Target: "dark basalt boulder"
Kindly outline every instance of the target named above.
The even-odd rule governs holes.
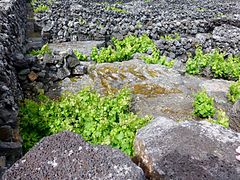
[[[163,117],[158,117],[145,127],[139,130],[136,136],[134,144],[137,162],[145,169],[147,176],[151,179],[186,179],[227,180],[234,180],[239,179],[240,175],[239,166],[239,162],[235,158],[235,150],[240,144],[240,135],[222,127],[205,121],[200,122],[188,121],[178,123],[170,119]]]
[[[65,131],[58,134],[47,137],[42,140],[34,147],[21,159],[14,164],[3,176],[3,180],[22,179],[52,179],[50,180],[59,179],[99,179],[120,180],[127,179],[138,180],[145,179],[143,171],[130,160],[131,159],[118,150],[105,146],[100,145],[94,146],[86,142],[77,134]]]

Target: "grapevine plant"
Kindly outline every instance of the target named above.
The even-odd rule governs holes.
[[[115,38],[112,39],[112,44],[105,48],[97,49],[96,47],[92,49],[91,55],[91,59],[99,63],[110,62],[123,61],[132,59],[134,54],[137,53],[145,53],[149,50],[152,49],[152,55],[149,57],[145,57],[145,55],[142,59],[147,63],[164,65],[170,67],[173,65],[173,61],[168,62],[166,57],[162,56],[160,56],[160,54],[159,50],[157,50],[156,46],[153,40],[150,39],[147,35],[143,35],[139,37],[133,35],[129,35],[122,40],[119,40]]]
[[[225,59],[226,55],[227,54],[219,52],[219,50],[214,50],[213,52],[207,53],[203,53],[202,49],[199,46],[196,50],[195,55],[194,57],[189,57],[189,58],[186,64],[186,72],[190,74],[196,75],[200,75],[204,70],[206,68],[210,68],[212,75],[216,78],[220,78],[227,79],[236,80],[239,78],[240,74],[240,57],[231,55],[226,58]]]
[[[214,102],[213,98],[209,97],[205,91],[201,91],[196,94],[194,104],[193,102],[194,111],[194,115],[199,116],[197,117],[204,118],[213,117],[213,116],[215,113]]]
[[[87,56],[77,50],[75,50],[73,51],[75,55],[79,61],[87,61]]]
[[[213,98],[208,96],[206,92],[207,91],[200,91],[195,95],[195,99],[193,105],[194,110],[193,112],[195,116],[202,118],[208,118],[207,120],[212,123],[214,124],[218,124],[226,128],[230,127],[229,126],[229,119],[225,112],[222,110],[216,109],[214,106],[214,100]],[[217,115],[215,118],[215,114],[217,114]]]
[[[145,125],[150,121],[150,117],[140,118],[130,111],[130,107],[131,99],[130,92],[126,89],[121,90],[117,95],[110,95],[102,97],[97,92],[93,91],[88,88],[83,90],[76,94],[67,93],[56,100],[52,100],[43,95],[39,96],[37,101],[31,100],[25,100],[20,109],[20,124],[24,150],[27,151],[42,138],[59,132],[64,130],[68,130],[82,135],[83,138],[87,141],[94,144],[103,144],[110,145],[119,149],[125,153],[131,156],[133,155],[133,141],[137,130]]]
[[[51,49],[49,47],[48,43],[44,44],[46,45],[43,45],[41,49],[37,50],[32,50],[30,53],[31,55],[36,56],[41,55],[42,56],[46,54],[47,54],[51,55],[52,53]]]
[[[227,96],[230,101],[234,103],[238,100],[240,99],[240,78],[238,81],[231,84],[229,88],[229,92],[228,92]]]

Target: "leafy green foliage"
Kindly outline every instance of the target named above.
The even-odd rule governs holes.
[[[226,128],[230,127],[229,126],[229,119],[224,111],[220,110],[218,110],[217,113],[217,117],[216,121],[215,119],[211,119],[211,117],[208,121],[215,124],[218,124]]]
[[[126,15],[127,11],[126,10],[113,6],[107,6],[106,9],[107,10],[113,11],[119,13],[125,13]]]
[[[240,99],[240,78],[238,81],[231,84],[229,88],[229,92],[228,92],[227,96],[230,101],[234,103],[239,99]]]
[[[179,33],[175,33],[175,34],[168,35],[160,36],[160,39],[162,39],[170,41],[176,40],[180,40],[181,37],[180,37]]]
[[[130,108],[131,99],[130,92],[125,89],[121,90],[116,96],[111,95],[102,97],[97,93],[89,89],[85,89],[76,94],[66,94],[57,100],[51,100],[45,96],[39,96],[39,100],[37,102],[32,100],[25,100],[20,109],[20,124],[21,132],[24,144],[23,144],[25,151],[30,148],[43,137],[49,135],[65,130],[67,130],[81,134],[85,140],[94,144],[106,144],[118,148],[129,155],[133,155],[133,141],[137,130],[145,125],[150,121],[150,117],[140,118],[129,110]]]
[[[33,50],[29,53],[34,56],[40,55],[44,56],[43,55],[47,54],[51,55],[52,53],[52,52],[49,48],[48,43],[44,45],[43,45],[41,49],[39,50]]]
[[[196,50],[195,55],[193,58],[191,56],[188,60],[186,64],[186,72],[190,74],[193,74],[198,75],[202,73],[204,69],[205,68],[209,67],[214,77],[219,78],[229,79],[236,80],[240,75],[240,57],[236,56],[235,57],[231,55],[226,58],[225,57],[225,53],[221,53],[217,50],[212,51],[214,52],[204,54],[201,48],[199,46]]]
[[[159,50],[158,50],[155,48],[153,48],[153,52],[151,56],[143,56],[142,59],[148,64],[160,64],[171,68],[172,66],[173,68],[174,60],[168,61],[167,62],[167,57],[165,56],[160,56],[160,54]]]
[[[78,59],[78,60],[82,61],[86,61],[87,60],[87,56],[83,54],[77,50],[75,50],[73,51],[75,55]]]
[[[50,9],[48,8],[53,4],[54,0],[31,0],[27,1],[30,2],[32,7],[33,7],[34,14],[35,13],[41,13],[46,11]]]
[[[37,13],[44,12],[48,10],[49,8],[47,5],[41,4],[39,5],[35,8],[34,7],[34,12]]]
[[[112,39],[113,45],[114,46],[108,46],[107,48],[103,48],[99,50],[97,48],[93,48],[91,55],[92,60],[96,61],[100,63],[107,62],[112,62],[128,60],[132,58],[133,54],[138,52],[140,53],[144,53],[148,51],[148,49],[155,46],[154,42],[146,35],[141,35],[143,36],[138,37],[131,35],[123,39],[124,40],[119,40],[115,38]]]
[[[173,61],[167,61],[167,58],[164,56],[160,56],[160,52],[157,49],[155,44],[147,35],[143,35],[139,37],[138,37],[131,35],[123,39],[124,40],[119,40],[115,38],[112,39],[113,45],[114,46],[108,46],[107,48],[103,48],[99,50],[96,47],[92,49],[91,55],[91,59],[99,63],[108,62],[112,62],[128,60],[132,58],[135,53],[145,53],[150,49],[154,50],[153,51],[152,56],[149,57],[145,56],[142,59],[147,63],[164,65],[168,67],[172,67],[173,65]]]
[[[201,91],[196,94],[195,99],[193,104],[194,110],[194,115],[199,116],[197,117],[204,118],[213,117],[216,111],[216,109],[214,107],[214,102],[213,98],[209,97],[205,91]]]
[[[195,52],[195,56],[192,58],[191,56],[188,60],[186,65],[186,69],[187,73],[197,75],[201,73],[199,72],[202,72],[204,68],[208,66],[209,62],[209,56],[207,54],[203,54],[202,50],[201,48],[197,48]]]

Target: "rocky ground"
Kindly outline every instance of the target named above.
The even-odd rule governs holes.
[[[80,1],[66,1],[56,0],[52,5],[50,9],[45,13],[41,13],[36,16],[36,22],[43,28],[42,35],[51,42],[76,41],[94,39],[102,40],[112,36],[120,38],[129,34],[148,34],[151,38],[158,40],[162,35],[178,33],[184,39],[180,39],[176,42],[168,44],[162,43],[165,46],[161,53],[181,55],[192,49],[196,43],[200,43],[208,50],[217,47],[234,54],[239,52],[240,13],[240,6],[239,1],[235,0],[228,1],[208,0],[195,1],[189,0],[185,1],[177,0],[170,0],[160,1],[156,0],[142,1]],[[177,48],[179,51],[175,52]]]
[[[89,1],[55,1],[50,5],[44,1],[50,7],[48,11],[34,14],[35,24],[29,27],[29,41],[33,40],[33,36],[41,29],[42,39],[49,42],[49,46],[54,54],[50,56],[36,57],[26,56],[29,66],[18,72],[26,97],[32,96],[42,90],[52,97],[60,96],[63,91],[76,92],[87,86],[91,86],[102,94],[114,92],[126,86],[132,89],[134,98],[133,110],[140,115],[166,116],[177,120],[196,119],[192,114],[193,95],[199,90],[204,89],[215,98],[217,109],[222,109],[230,115],[232,104],[227,101],[226,94],[231,81],[221,80],[215,80],[191,76],[185,74],[185,63],[187,59],[187,54],[195,52],[196,46],[201,45],[204,51],[208,51],[218,48],[230,54],[239,54],[240,46],[240,5],[238,1],[196,1],[154,1],[129,1],[123,2],[105,1],[101,2]],[[162,55],[166,55],[170,59],[175,58],[174,68],[170,69],[157,65],[146,65],[137,53],[131,61],[116,63],[108,63],[98,64],[91,61],[79,62],[73,53],[74,48],[89,56],[93,47],[102,47],[109,43],[112,36],[120,39],[130,34],[140,35],[147,33],[155,42]],[[34,47],[39,41],[28,43]],[[167,39],[165,35],[173,35],[171,39]],[[232,125],[233,129],[237,129],[235,125]]]
[[[28,21],[28,43],[26,50],[38,48],[48,41],[52,55],[36,56],[18,54],[19,61],[24,62],[17,69],[17,75],[26,98],[32,97],[43,91],[52,98],[60,96],[65,90],[75,93],[87,86],[91,86],[103,95],[116,92],[123,87],[131,88],[133,97],[132,110],[140,116],[151,115],[156,119],[138,132],[135,141],[136,156],[135,161],[144,171],[148,179],[173,179],[177,177],[188,180],[191,176],[195,179],[237,179],[239,175],[238,163],[234,156],[234,150],[239,144],[240,134],[205,122],[185,122],[177,123],[175,121],[200,120],[192,115],[194,95],[197,91],[205,89],[207,93],[213,97],[215,101],[216,108],[224,110],[230,118],[230,127],[240,133],[239,111],[240,107],[240,100],[233,104],[228,101],[226,94],[232,81],[207,77],[192,76],[185,73],[185,64],[189,53],[194,54],[196,47],[200,45],[205,52],[218,48],[228,54],[238,55],[240,51],[240,2],[236,0],[172,0],[110,1],[56,0],[52,2],[43,0],[42,3],[48,5],[49,9],[45,12],[29,14]],[[133,60],[127,61],[101,64],[94,62],[88,57],[88,61],[80,62],[72,51],[76,49],[85,54],[89,55],[93,47],[106,47],[112,37],[122,39],[130,34],[140,35],[146,34],[153,39],[162,55],[166,55],[170,59],[176,59],[173,68],[169,68],[156,64],[147,64],[141,60],[139,54],[135,54]],[[49,141],[59,143],[55,139],[65,140],[70,137],[83,144],[82,139],[68,132],[49,137],[42,141],[8,171],[4,177],[6,179],[13,177],[25,177],[29,172],[28,168],[34,167],[34,171],[44,172],[43,169],[56,163],[58,158],[62,161],[70,160],[60,153],[68,150],[68,144],[60,149],[56,155],[49,151],[55,152],[54,145],[48,145]],[[125,174],[113,168],[109,168],[106,172],[97,171],[89,173],[96,179],[103,177],[103,179],[119,178],[144,179],[141,171],[129,159],[122,155],[118,156],[118,152],[104,147],[94,147],[84,144],[90,149],[82,152],[88,159],[81,159],[77,154],[78,150],[74,141],[72,143],[74,159],[80,159],[84,162],[101,161],[98,166],[115,166],[115,155],[124,160],[136,173]],[[103,162],[102,157],[95,157],[92,152],[99,152],[106,151],[111,154],[107,162]],[[32,160],[38,152],[45,157],[49,155],[49,159],[40,158],[36,164]],[[85,174],[87,179],[92,177],[87,172],[92,171],[88,165],[81,173]],[[58,174],[72,174],[74,170],[61,171],[58,166]],[[106,174],[117,172],[116,176],[106,178]],[[48,151],[43,148],[53,146]],[[25,169],[19,173],[19,167]],[[42,163],[48,164],[42,168]],[[34,6],[39,6],[38,1]],[[49,178],[54,177],[49,173]]]

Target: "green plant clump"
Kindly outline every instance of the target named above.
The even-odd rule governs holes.
[[[218,124],[226,128],[229,128],[229,119],[227,115],[225,114],[227,113],[221,110],[218,110],[217,113],[217,117],[216,121],[215,119],[211,119],[211,117],[208,121],[214,124]]]
[[[176,40],[180,40],[181,37],[180,37],[179,33],[175,33],[175,34],[168,35],[160,36],[160,39],[162,39],[170,41]]]
[[[107,5],[106,10],[110,11],[108,10],[113,11],[118,13],[122,13],[126,14],[128,12],[126,10],[112,6],[108,6]]]
[[[211,72],[215,78],[231,79],[234,80],[238,79],[240,75],[240,57],[236,56],[235,57],[231,55],[226,58],[225,57],[225,53],[221,53],[217,50],[212,51],[214,52],[208,53],[203,53],[202,49],[199,46],[196,50],[195,55],[193,58],[191,56],[188,60],[186,64],[186,72],[190,74],[198,75],[202,73],[204,69],[208,67],[210,68]]]
[[[170,68],[173,67],[174,63],[174,60],[168,61],[167,62],[167,57],[165,56],[160,56],[160,54],[159,50],[158,50],[155,48],[153,48],[153,51],[151,56],[142,56],[142,59],[148,64],[160,64]]]
[[[44,12],[50,9],[49,8],[47,5],[41,4],[39,5],[35,8],[34,7],[34,12],[37,13]]]
[[[112,39],[113,45],[114,46],[108,46],[107,48],[103,48],[99,50],[97,48],[93,48],[91,55],[92,60],[96,61],[100,63],[107,62],[112,62],[128,60],[132,58],[133,54],[138,53],[136,52],[143,53],[147,52],[149,48],[151,48],[155,46],[154,42],[146,35],[141,35],[143,36],[138,37],[131,35],[126,37],[122,40],[119,40],[115,38]]]
[[[213,98],[209,97],[205,91],[201,91],[196,94],[195,99],[193,104],[194,110],[193,114],[201,118],[206,118],[213,117],[216,111],[216,109],[214,107],[214,102]]]
[[[240,78],[238,81],[231,84],[229,88],[229,92],[228,92],[227,96],[230,101],[234,103],[238,100],[240,99]]]
[[[119,40],[115,38],[112,39],[113,45],[106,48],[103,48],[99,50],[96,47],[92,49],[91,56],[90,54],[91,59],[99,63],[121,61],[133,59],[132,58],[135,53],[145,53],[150,49],[154,50],[153,51],[152,55],[150,57],[144,56],[142,58],[146,63],[153,64],[159,64],[164,65],[168,67],[172,67],[174,61],[167,61],[167,58],[164,56],[160,56],[160,54],[159,50],[157,50],[156,46],[153,40],[150,39],[147,35],[143,35],[139,37],[137,37],[132,35],[125,37],[123,40]]]
[[[43,55],[47,54],[51,55],[52,53],[52,52],[49,47],[48,44],[48,43],[44,45],[43,45],[41,49],[39,50],[33,50],[29,53],[34,56],[40,55],[44,56]]]
[[[111,95],[102,97],[97,93],[88,88],[83,90],[76,94],[67,93],[58,100],[52,100],[45,96],[41,95],[37,101],[29,100],[25,100],[20,109],[20,126],[24,149],[27,150],[44,137],[61,131],[66,130],[81,134],[85,140],[94,144],[103,144],[110,145],[119,149],[129,155],[133,156],[133,141],[137,130],[145,125],[150,121],[150,117],[140,118],[129,110],[130,108],[131,99],[130,92],[125,89],[121,90],[116,96]]]
[[[83,54],[77,50],[73,50],[73,51],[75,55],[78,59],[80,61],[86,61],[87,60],[87,56]]]

